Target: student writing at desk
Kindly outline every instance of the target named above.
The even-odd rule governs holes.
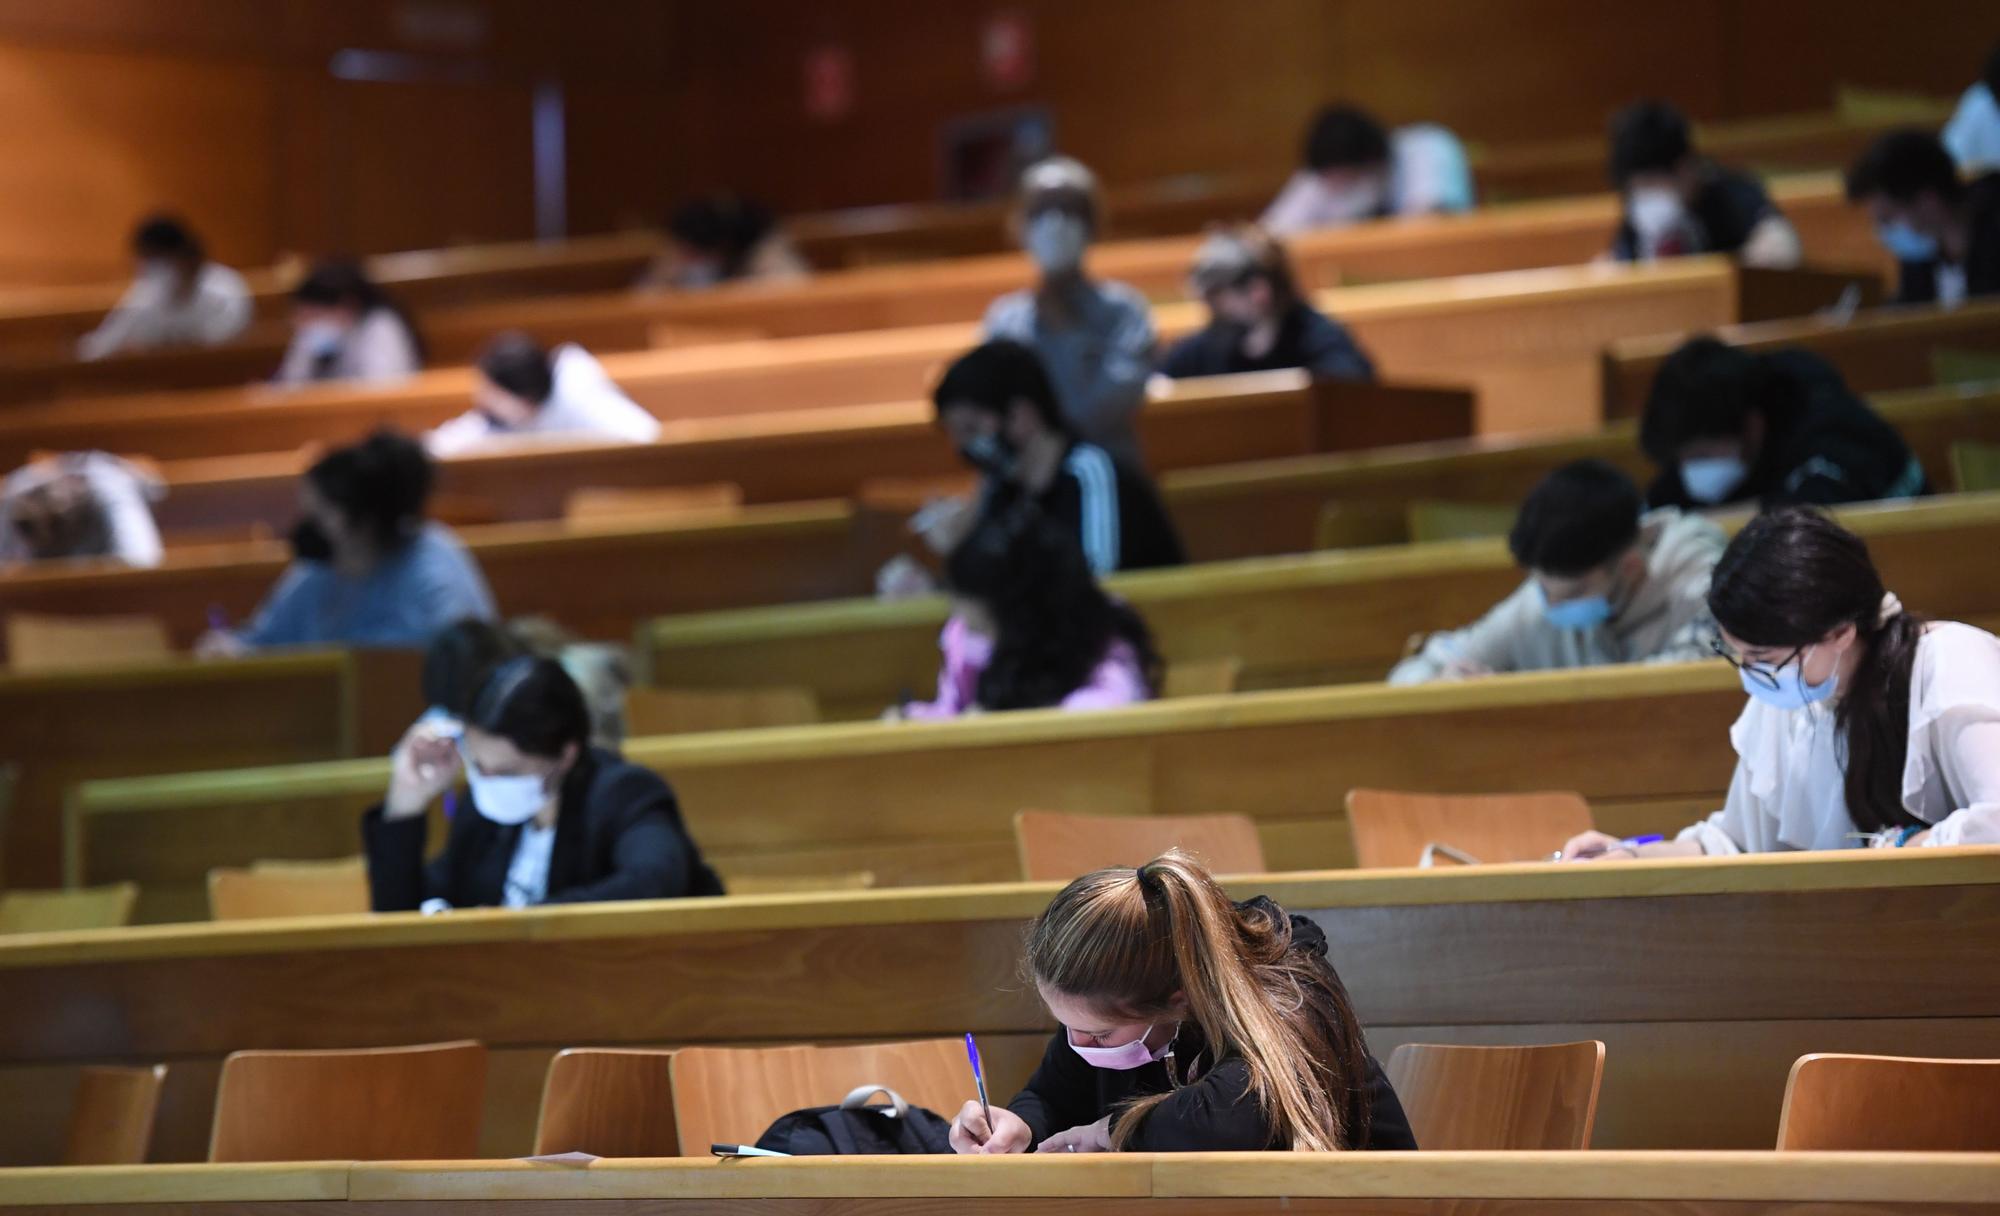
[[[1199,864],[1175,850],[1139,868],[1097,870],[1067,886],[1031,926],[1024,967],[1051,1013],[1062,1024],[1025,1089],[988,1121],[980,1101],[967,1102],[952,1124],[950,1143],[959,1153],[1413,1149],[1417,1146],[1394,1090],[1366,1049],[1361,1027],[1327,953],[1327,940],[1318,926],[1262,897],[1234,904]]]
[[[374,911],[389,911],[720,895],[723,887],[685,831],[673,792],[658,775],[589,744],[591,724],[581,693],[557,661],[524,655],[504,662],[486,678],[461,728],[429,717],[412,727],[395,750],[386,800],[363,816],[362,827]],[[427,808],[456,782],[462,768],[471,797],[452,820],[445,849],[427,864],[423,858]]]
[[[1563,854],[1571,861],[1847,848],[2000,844],[2000,638],[1963,623],[1925,621],[1886,591],[1861,539],[1808,508],[1793,508],[1759,517],[1738,534],[1716,568],[1708,603],[1720,631],[1718,648],[1737,668],[1750,701],[1730,732],[1739,760],[1723,808],[1667,841],[1631,846],[1598,831],[1569,840]]]

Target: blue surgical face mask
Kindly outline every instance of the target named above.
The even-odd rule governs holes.
[[[1919,232],[1903,219],[1877,225],[1878,241],[1901,263],[1923,263],[1935,261],[1939,256],[1939,243],[1935,237]]]
[[[1739,456],[1719,456],[1683,460],[1680,465],[1681,480],[1690,498],[1699,503],[1711,505],[1724,502],[1747,478],[1747,463]]]
[[[1545,619],[1556,628],[1572,631],[1586,631],[1602,626],[1612,619],[1614,611],[1610,597],[1605,594],[1578,597],[1558,602],[1550,602],[1546,589],[1537,581],[1537,588],[1541,597]]]
[[[1739,669],[1739,675],[1744,688],[1754,699],[1781,710],[1797,710],[1829,699],[1836,693],[1838,682],[1837,670],[1819,685],[1805,682],[1804,666],[1813,649],[1809,647],[1794,660],[1770,674],[1777,680],[1777,687],[1773,688],[1754,678],[1748,669]]]

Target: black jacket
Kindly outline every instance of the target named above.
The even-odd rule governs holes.
[[[1760,183],[1749,175],[1710,164],[1687,211],[1695,229],[1690,235],[1694,246],[1671,251],[1683,255],[1714,253],[1734,254],[1741,250],[1758,224],[1780,213]],[[1637,233],[1629,218],[1622,218],[1611,247],[1614,259],[1634,262],[1640,255]]]
[[[1004,511],[1023,498],[1031,498],[1043,513],[1074,531],[1094,574],[1101,577],[1123,570],[1147,569],[1185,564],[1185,552],[1156,489],[1145,475],[1095,445],[1079,442],[1072,444],[1050,485],[1039,495],[1029,495],[1019,483],[988,477],[983,489],[982,514]]]
[[[1931,492],[1925,473],[1899,434],[1847,388],[1839,373],[1824,360],[1805,351],[1781,351],[1759,357],[1770,374],[1769,392],[1763,402],[1766,432],[1757,461],[1726,503],[1757,501],[1765,508],[1795,504],[1826,505],[1920,496]],[[1663,452],[1650,453],[1662,470],[1647,493],[1650,506],[1699,510],[1723,504],[1697,503],[1688,496],[1677,465]]]
[[[656,774],[602,749],[589,749],[563,781],[545,899],[548,904],[723,894],[722,884],[685,831],[672,789]],[[390,822],[379,804],[365,813],[361,823],[374,911],[415,911],[426,899],[439,898],[456,907],[495,906],[502,904],[505,879],[522,827],[498,824],[480,815],[466,797],[451,822],[445,849],[427,864],[423,859],[425,817]]]
[[[1985,174],[1967,186],[1967,200],[1971,229],[1964,269],[1967,298],[2000,294],[2000,172]],[[1894,302],[1902,303],[1932,303],[1938,299],[1937,261],[1899,263],[1899,290]]]
[[[1375,379],[1374,366],[1345,327],[1299,300],[1284,313],[1273,347],[1260,359],[1249,359],[1241,350],[1242,328],[1218,321],[1180,340],[1169,350],[1160,370],[1169,377],[1186,378],[1301,367],[1317,377],[1367,382]]]
[[[1149,1112],[1125,1146],[1131,1151],[1255,1151],[1281,1148],[1249,1088],[1249,1065],[1239,1056],[1207,1061],[1207,1046],[1198,1027],[1188,1022],[1178,1030],[1172,1060],[1196,1078]],[[1008,1104],[1030,1127],[1033,1144],[1069,1128],[1087,1125],[1118,1111],[1127,1100],[1173,1090],[1166,1060],[1127,1071],[1099,1069],[1081,1059],[1067,1042],[1067,1031],[1057,1031],[1025,1089]],[[1407,1118],[1380,1065],[1370,1056],[1365,1079],[1371,1120],[1365,1137],[1347,1147],[1359,1150],[1405,1150],[1418,1148]],[[1294,948],[1324,953],[1327,941],[1319,927],[1305,918],[1293,916]]]

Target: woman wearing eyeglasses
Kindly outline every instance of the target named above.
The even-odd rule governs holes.
[[[1716,650],[1736,666],[1751,700],[1730,733],[1739,761],[1723,808],[1668,841],[1631,846],[1597,831],[1578,835],[1563,850],[1569,861],[1871,847],[2000,844],[2000,638],[1964,623],[1928,621],[1907,611],[1884,587],[1862,540],[1818,512],[1792,508],[1755,518],[1733,541],[1716,567],[1707,603],[1721,633]]]

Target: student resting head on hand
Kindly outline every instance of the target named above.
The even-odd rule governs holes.
[[[1029,929],[1023,969],[1060,1027],[1027,1085],[1006,1107],[993,1106],[991,1126],[979,1101],[968,1102],[952,1123],[950,1143],[960,1153],[1414,1149],[1414,1138],[1392,1087],[1368,1053],[1363,1032],[1317,925],[1261,897],[1235,904],[1198,862],[1175,850],[1139,868],[1104,869],[1075,880],[1058,895]]]
[[[1723,808],[1668,841],[1629,847],[1602,832],[1583,833],[1563,851],[1570,860],[1828,849],[2000,843],[2000,639],[1967,624],[1929,621],[1908,612],[1884,587],[1862,540],[1812,509],[1794,508],[1759,516],[1739,533],[1716,567],[1708,602],[1719,632],[1715,648],[1736,667],[1750,701],[1730,732],[1739,760]]]

